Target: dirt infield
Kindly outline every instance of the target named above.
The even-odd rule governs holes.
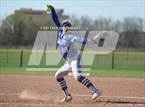
[[[145,107],[145,78],[122,78],[112,77],[106,78],[108,77],[89,77],[91,81],[96,84],[97,87],[102,91],[103,95],[94,101],[91,100],[91,97],[89,91],[79,83],[75,81],[73,77],[66,77],[67,83],[73,97],[72,101],[68,103],[61,103],[60,100],[62,97],[62,93],[59,88],[55,81],[54,77],[50,76],[44,76],[14,75],[0,75],[0,107]]]

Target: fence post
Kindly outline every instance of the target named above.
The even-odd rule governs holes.
[[[115,49],[112,53],[112,69],[114,69],[114,65],[115,55]]]
[[[23,63],[23,50],[21,50],[20,55],[20,67],[22,67]]]

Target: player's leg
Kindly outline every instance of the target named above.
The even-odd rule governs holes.
[[[62,90],[64,95],[64,99],[61,101],[65,102],[63,101],[67,101],[71,100],[71,96],[68,90],[68,88],[66,82],[64,78],[64,76],[68,75],[68,73],[71,69],[70,65],[67,63],[65,64],[55,73],[55,77],[57,82],[58,83]]]
[[[82,76],[82,72],[80,67],[80,63],[76,60],[75,60],[71,62],[72,71],[74,76],[77,81],[78,81],[90,90],[92,94],[92,99],[94,99],[101,95],[100,91],[96,88],[90,80],[84,76]]]

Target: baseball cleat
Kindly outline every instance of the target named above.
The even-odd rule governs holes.
[[[72,96],[70,95],[71,96],[66,96],[60,101],[63,102],[68,102],[72,100]]]
[[[94,100],[100,96],[101,96],[101,92],[95,92],[92,96],[92,100]]]

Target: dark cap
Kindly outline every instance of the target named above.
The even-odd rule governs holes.
[[[70,22],[66,21],[65,21],[62,23],[62,27],[71,27],[72,26]]]

